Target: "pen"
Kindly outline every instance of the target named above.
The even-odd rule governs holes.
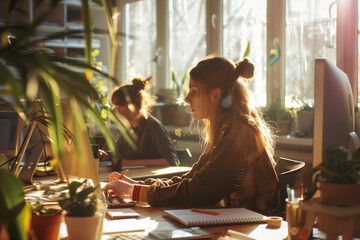
[[[127,169],[125,170],[121,173],[121,174],[118,179],[120,179],[127,173],[128,169]]]
[[[290,196],[290,188],[288,183],[286,187],[286,188],[288,200],[291,201]]]
[[[299,200],[302,201],[303,199],[303,183],[301,183],[299,193]]]
[[[193,212],[197,212],[207,214],[214,215],[218,215],[221,213],[217,212],[208,210],[199,209],[191,208],[192,213]]]
[[[119,173],[118,177],[113,177],[112,181],[113,179],[113,181],[116,180],[120,179],[127,173],[128,169],[124,170],[120,175]]]

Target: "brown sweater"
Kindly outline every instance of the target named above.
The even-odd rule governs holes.
[[[260,142],[253,129],[246,124],[242,124],[242,128],[239,134],[235,135],[231,131],[231,127],[224,125],[221,131],[221,135],[212,151],[202,155],[189,172],[180,177],[174,177],[170,179],[147,179],[144,183],[150,186],[146,194],[146,201],[152,206],[196,207],[219,206],[238,206],[260,211],[272,209],[276,205],[277,199],[277,190],[278,180],[269,156]]]

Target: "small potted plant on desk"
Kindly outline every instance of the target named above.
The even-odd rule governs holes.
[[[304,200],[310,200],[319,188],[320,191],[320,199],[322,203],[327,204],[343,206],[357,205],[360,204],[360,148],[355,152],[351,159],[348,159],[348,151],[342,147],[330,146],[326,152],[326,160],[322,163],[314,168],[305,175],[305,180],[304,184],[305,188],[304,195]]]
[[[102,226],[106,208],[102,200],[102,195],[95,191],[99,185],[92,187],[88,180],[82,182],[74,181],[69,184],[68,191],[60,195],[59,205],[66,213],[64,217],[68,233],[68,238],[71,240],[82,240],[80,239],[94,240],[101,239],[102,233]]]
[[[33,233],[38,240],[57,240],[59,236],[59,232],[62,219],[62,209],[56,208],[51,208],[46,206],[39,202],[32,204],[28,204],[32,212],[31,222],[31,226]]]

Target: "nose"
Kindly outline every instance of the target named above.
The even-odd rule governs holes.
[[[189,104],[190,104],[190,99],[189,92],[185,98],[185,102]]]

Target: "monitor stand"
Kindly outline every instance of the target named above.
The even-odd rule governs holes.
[[[18,180],[19,178],[24,184],[29,185],[33,185],[33,176],[41,156],[43,152],[43,148],[44,148],[43,144],[39,143],[31,150],[29,155],[26,160],[24,165],[18,176]]]

